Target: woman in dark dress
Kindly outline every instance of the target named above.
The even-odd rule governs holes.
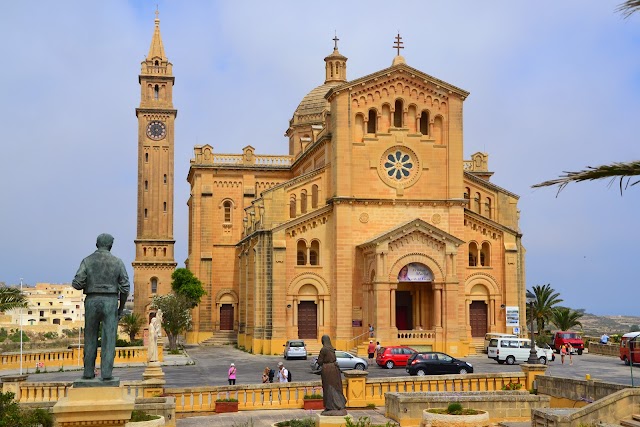
[[[335,350],[332,346],[328,335],[324,335],[321,340],[323,345],[318,357],[317,362],[321,369],[321,374],[323,393],[323,401],[325,409],[321,415],[338,416],[342,416],[347,415],[346,406],[346,399],[343,394],[343,390],[341,372],[339,368],[335,354]]]

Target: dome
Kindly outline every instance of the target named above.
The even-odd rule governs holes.
[[[315,88],[306,95],[295,110],[294,117],[298,117],[299,120],[305,121],[304,116],[314,116],[320,114],[324,111],[329,109],[329,103],[325,98],[325,96],[330,89],[339,85],[343,82],[329,82]]]

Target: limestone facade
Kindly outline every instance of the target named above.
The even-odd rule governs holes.
[[[516,307],[524,319],[525,297],[524,251],[519,227],[518,196],[490,182],[487,154],[478,152],[463,160],[463,102],[470,93],[409,66],[401,55],[394,58],[390,67],[351,81],[347,80],[347,60],[335,45],[333,53],[325,58],[325,82],[305,96],[291,118],[286,134],[289,139],[289,155],[257,155],[253,146],[244,147],[241,154],[216,154],[211,144],[196,146],[187,179],[190,184],[188,266],[204,284],[208,295],[194,313],[194,328],[188,339],[197,343],[221,331],[236,331],[239,345],[254,353],[281,354],[284,341],[300,337],[314,343],[327,333],[336,347],[349,349],[366,340],[367,325],[374,324],[375,338],[384,345],[407,344],[463,356],[470,353],[486,332],[513,332],[507,327],[505,307]]]

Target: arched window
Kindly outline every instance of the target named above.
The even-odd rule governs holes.
[[[423,135],[428,135],[429,123],[429,114],[427,110],[423,110],[420,117],[420,124],[419,122],[420,129],[420,133]]]
[[[166,184],[167,184],[167,176],[165,173],[163,176],[163,183]]]
[[[145,220],[147,217],[148,211],[145,207],[144,212],[144,216]]]
[[[303,213],[303,214],[307,212],[307,192],[306,190],[302,190],[300,195],[301,199],[300,203],[301,205],[301,213]]]
[[[473,267],[477,266],[478,258],[478,250],[477,245],[474,241],[469,244],[469,267]]]
[[[485,203],[485,214],[490,220],[492,217],[492,205],[491,198],[487,197]]]
[[[143,248],[143,256],[146,256],[147,254],[147,249],[145,248]]]
[[[488,242],[483,242],[481,247],[480,258],[480,265],[483,266],[490,266],[490,246]]]
[[[167,212],[167,202],[163,202],[163,212]]]
[[[312,208],[317,208],[318,206],[318,185],[315,185],[315,183],[312,187],[311,204]]]
[[[149,157],[148,153],[145,153],[145,163],[149,162],[148,161]]]
[[[157,278],[153,277],[150,282],[151,282],[151,292],[152,294],[156,294],[157,292],[157,286],[158,282]]]
[[[465,187],[464,198],[468,200],[470,199],[470,189],[469,187]]]
[[[306,250],[307,252],[306,244],[304,240],[299,240],[297,243],[297,265],[306,265]]]
[[[224,213],[223,211],[224,217],[224,222],[227,223],[231,223],[232,219],[232,202],[227,200],[223,203],[223,207]]]
[[[295,195],[291,195],[290,200],[290,213],[289,211],[290,218],[295,218],[296,216],[296,199]]]
[[[377,111],[374,109],[370,109],[368,113],[367,133],[374,134],[376,133],[377,129]]]
[[[144,190],[147,191],[148,189],[148,182],[146,179],[144,182]]]
[[[403,104],[402,100],[399,99],[395,101],[395,109],[393,118],[394,122],[394,127],[400,128],[403,124]]]
[[[167,253],[167,249],[165,248],[163,248],[163,256],[166,257]]]
[[[409,130],[410,133],[415,133],[417,129],[416,130],[417,120],[417,111],[415,106],[411,104],[408,108],[407,115],[407,122],[405,125]]]
[[[319,265],[319,241],[315,240],[314,239],[311,243],[311,248],[309,254],[309,261],[310,265]]]
[[[479,192],[475,193],[474,204],[474,211],[479,214],[481,213],[481,207],[480,202],[481,204],[481,197]]]
[[[158,100],[159,98],[159,87],[160,86],[156,85],[154,87],[154,100]]]

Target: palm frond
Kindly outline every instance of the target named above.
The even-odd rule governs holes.
[[[634,13],[640,10],[640,0],[627,0],[622,3],[616,8],[616,12],[621,13],[625,19],[630,16]]]
[[[569,183],[605,179],[611,179],[610,185],[617,179],[619,179],[621,192],[630,186],[636,185],[640,180],[631,181],[631,177],[640,175],[640,161],[634,161],[632,162],[619,162],[608,165],[603,165],[595,167],[588,166],[585,170],[573,172],[564,171],[564,175],[562,175],[558,178],[533,185],[532,188],[537,188],[558,185],[558,195]]]

